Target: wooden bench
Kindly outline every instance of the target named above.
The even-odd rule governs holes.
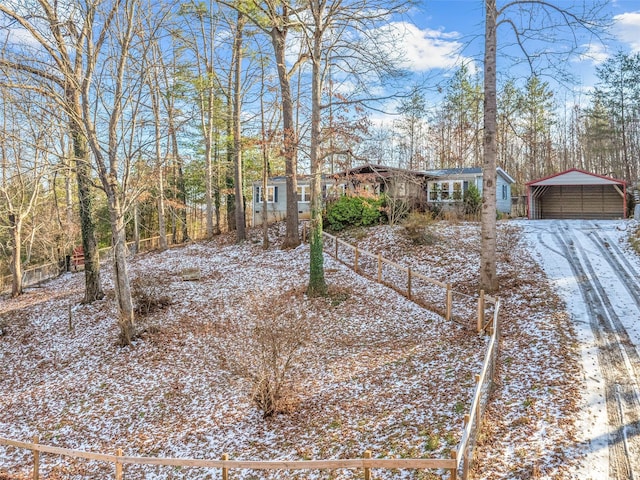
[[[82,246],[75,246],[72,252],[71,259],[71,269],[74,271],[79,271],[80,267],[84,268],[85,260],[83,248]]]

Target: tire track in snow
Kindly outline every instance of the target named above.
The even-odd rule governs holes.
[[[640,367],[640,358],[614,308],[585,249],[578,247],[578,236],[572,233],[568,224],[562,223],[556,231],[556,239],[575,276],[589,315],[589,321],[597,346],[599,364],[605,384],[606,407],[609,426],[609,463],[610,477],[617,479],[634,479],[640,472],[638,461],[640,457],[640,390],[638,386]],[[602,255],[615,273],[621,265],[607,255]],[[623,277],[618,278],[624,282]]]

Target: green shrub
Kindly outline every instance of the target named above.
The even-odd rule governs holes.
[[[334,231],[339,231],[348,227],[359,226],[369,226],[379,223],[382,215],[383,199],[379,198],[366,198],[354,196],[342,196],[336,201],[328,205],[326,213],[325,222],[328,228]]]
[[[474,184],[469,184],[468,189],[464,193],[463,200],[464,206],[464,210],[465,214],[470,215],[476,215],[479,213],[482,202],[482,199],[478,189]]]

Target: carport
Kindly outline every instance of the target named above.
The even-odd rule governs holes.
[[[626,218],[626,185],[624,181],[575,169],[572,169],[541,179],[527,183],[528,219],[611,219]]]

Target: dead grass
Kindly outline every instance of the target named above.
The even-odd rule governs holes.
[[[273,226],[274,247],[264,252],[258,243],[236,246],[232,236],[135,258],[130,267],[135,275],[168,280],[163,286],[174,302],[145,316],[146,329],[133,348],[116,348],[117,326],[113,304],[106,299],[91,305],[77,305],[81,296],[81,276],[68,275],[18,299],[2,302],[4,311],[20,311],[20,319],[0,341],[5,369],[0,380],[0,435],[25,440],[38,433],[48,444],[109,452],[118,444],[130,455],[219,458],[222,452],[245,459],[359,458],[367,448],[380,458],[440,457],[456,446],[484,351],[485,339],[414,305],[391,290],[354,274],[328,257],[325,263],[330,296],[311,300],[302,295],[307,282],[308,248],[279,250]],[[499,381],[478,450],[480,479],[534,474],[532,455],[518,456],[517,451],[535,452],[538,472],[559,479],[564,478],[556,449],[565,452],[571,442],[578,372],[569,321],[551,292],[544,289],[545,279],[518,242],[511,238],[499,250],[510,249],[511,261],[501,263],[503,314],[503,349]],[[427,276],[444,279],[473,294],[479,250],[477,224],[436,222],[432,228],[444,241],[431,245],[415,245],[399,233],[402,227],[375,227],[358,239],[361,247],[414,267]],[[277,412],[266,419],[252,400],[252,379],[223,363],[230,351],[220,347],[225,339],[235,343],[236,360],[246,361],[248,371],[259,371],[256,335],[283,328],[290,334],[307,327],[286,380],[289,390]],[[113,473],[107,469],[80,461],[49,469],[50,478],[105,477]],[[0,462],[18,476],[30,467],[20,454],[0,448]],[[199,267],[203,273],[199,282],[183,282],[175,272],[192,267]],[[196,478],[203,473],[186,468],[182,472],[154,471],[163,478]],[[66,331],[66,313],[69,303],[74,304],[75,334]],[[134,466],[127,468],[127,478],[146,478],[152,471]],[[404,479],[435,478],[434,472],[404,472]],[[299,472],[286,478],[321,478],[317,472]],[[334,478],[357,478],[357,472],[336,472]],[[393,472],[378,471],[378,478],[396,478]],[[252,478],[250,472],[237,472],[238,478]],[[279,478],[278,474],[260,474],[260,478]],[[109,270],[103,274],[109,292]],[[286,325],[295,318],[303,323]]]

